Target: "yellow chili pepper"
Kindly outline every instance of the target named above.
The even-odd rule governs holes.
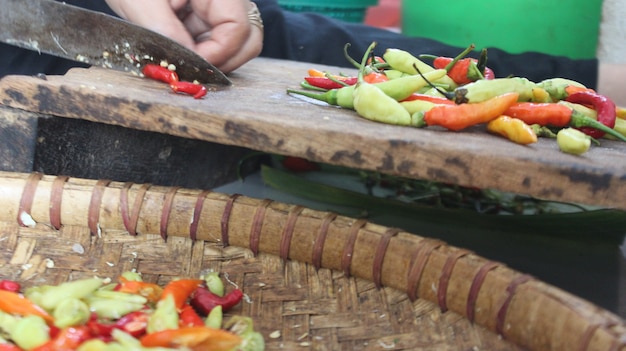
[[[537,142],[537,136],[534,130],[527,124],[521,120],[504,115],[503,115],[491,121],[487,125],[487,130],[493,133],[498,134],[516,143],[525,145]]]
[[[567,153],[577,155],[583,154],[589,150],[591,143],[591,138],[587,135],[580,131],[576,129],[569,127],[560,130],[557,134],[557,143],[561,151]]]

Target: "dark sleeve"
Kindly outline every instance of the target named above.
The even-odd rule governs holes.
[[[53,75],[60,74],[64,74],[69,69],[73,67],[86,67],[86,65],[73,61],[45,54],[40,54],[34,51],[23,49],[0,42],[0,77],[10,74],[29,75],[33,75],[41,73]],[[93,1],[75,0],[65,0],[66,3],[92,10],[108,13],[114,15],[113,11],[107,6],[104,0]]]
[[[386,48],[400,48],[416,55],[425,54],[454,57],[464,49],[447,45],[437,41],[425,38],[409,37],[386,30],[359,24],[343,22],[312,13],[298,13],[281,10],[276,0],[256,0],[265,24],[265,40],[261,56],[345,67],[350,66],[343,54],[343,48],[346,43],[351,43],[350,54],[357,59],[374,40],[378,43],[377,53],[382,54]],[[596,88],[598,63],[597,59],[577,60],[538,53],[511,54],[494,48],[488,48],[488,66],[493,69],[498,77],[513,75],[525,77],[533,81],[538,81],[549,78],[560,77],[574,79],[592,88]]]

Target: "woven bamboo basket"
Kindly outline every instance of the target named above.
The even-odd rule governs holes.
[[[0,279],[15,279],[27,286],[58,283],[80,278],[96,276],[114,279],[124,271],[138,270],[147,281],[163,283],[180,276],[193,277],[209,270],[221,272],[241,288],[249,298],[228,313],[253,317],[256,328],[265,336],[267,350],[626,350],[626,323],[619,317],[584,300],[504,265],[437,240],[360,220],[273,201],[201,190],[43,175],[0,172]]]

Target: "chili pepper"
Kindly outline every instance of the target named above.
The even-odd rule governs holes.
[[[389,79],[386,74],[382,73],[374,72],[370,72],[372,73],[365,74],[363,78],[365,82],[372,84],[388,81]]]
[[[433,67],[437,69],[446,69],[448,75],[456,84],[463,85],[480,79],[484,79],[484,75],[479,69],[477,65],[478,60],[471,58],[463,58],[476,47],[471,45],[454,58],[441,56],[434,58],[433,63]]]
[[[591,90],[580,83],[576,81],[570,79],[564,78],[550,78],[537,83],[537,86],[544,89],[548,92],[551,97],[553,101],[559,101],[564,99],[571,93],[579,91]]]
[[[8,291],[17,293],[20,292],[21,288],[21,284],[17,282],[10,280],[0,280],[0,290]]]
[[[90,317],[90,312],[89,307],[86,303],[79,299],[73,298],[67,298],[59,303],[53,312],[54,321],[54,325],[59,328],[63,328],[84,323],[88,321]]]
[[[149,319],[149,314],[143,311],[136,311],[127,314],[121,318],[116,321],[113,325],[114,329],[118,329],[123,331],[135,337],[138,337],[145,334],[146,332]]]
[[[9,343],[0,343],[0,351],[22,351],[24,350],[16,345]]]
[[[10,291],[0,290],[0,310],[10,314],[14,314],[22,316],[35,315],[40,317],[50,324],[53,324],[53,317],[40,307],[27,298],[20,294]]]
[[[622,135],[626,136],[626,121],[625,119],[617,118],[615,123],[614,130]],[[605,138],[610,139],[615,139],[613,136],[609,135],[605,135]]]
[[[403,108],[398,101],[389,96],[375,85],[368,83],[363,80],[364,70],[360,69],[358,77],[359,81],[353,93],[354,105],[355,111],[361,116],[370,120],[397,125],[410,125],[411,121],[411,116],[406,109]],[[362,66],[365,66],[365,61],[369,54],[376,44],[372,43],[367,50],[363,58]]]
[[[216,329],[204,326],[198,326],[194,327],[184,327],[176,329],[170,329],[147,334],[140,338],[141,344],[145,347],[187,347],[192,350],[221,351],[231,350],[241,343],[241,338],[237,335],[222,329]]]
[[[400,101],[406,98],[416,91],[428,84],[426,80],[433,81],[445,76],[445,70],[433,70],[424,74],[423,77],[418,75],[411,75],[378,83],[372,84],[380,89],[387,95],[396,100]],[[314,93],[290,89],[287,89],[287,93],[292,94],[300,95],[317,100],[325,102],[330,105],[353,109],[354,108],[353,93],[355,89],[355,85],[336,89],[332,89],[322,93]]]
[[[221,305],[217,305],[212,309],[206,317],[204,322],[206,326],[216,328],[220,328],[222,327],[223,319],[223,310]]]
[[[221,297],[211,292],[205,287],[200,287],[193,292],[190,303],[200,315],[206,316],[215,306],[222,306],[223,312],[227,311],[231,308],[240,303],[243,298],[243,292],[239,289],[235,289]]]
[[[503,115],[491,121],[487,125],[487,130],[493,133],[498,134],[516,143],[525,145],[537,142],[537,136],[533,129],[526,123],[516,118],[512,118],[508,116]]]
[[[531,100],[533,102],[553,102],[552,98],[548,92],[544,89],[540,87],[536,87],[532,89],[532,96],[533,96]]]
[[[204,283],[204,281],[200,279],[180,279],[169,282],[164,288],[160,300],[164,300],[171,295],[174,299],[175,307],[179,310],[184,306],[187,300],[194,291]]]
[[[113,290],[126,293],[136,294],[142,296],[146,298],[151,302],[156,302],[162,294],[163,288],[157,284],[146,282],[133,280],[129,280],[124,277],[120,277],[118,285]]]
[[[156,80],[164,82],[170,84],[179,80],[177,73],[168,69],[167,67],[163,67],[159,65],[155,64],[146,64],[141,72],[147,77]]]
[[[282,166],[290,171],[295,172],[305,172],[319,170],[320,168],[319,164],[305,159],[300,157],[289,156],[285,156],[281,161]]]
[[[413,94],[406,98],[407,99],[401,100],[404,102],[418,100],[431,102],[435,104],[446,104],[453,105],[456,103],[455,102],[446,98],[442,97],[425,94],[417,93],[413,93]]]
[[[89,328],[85,326],[77,326],[75,327],[70,327],[62,329],[56,337],[42,345],[30,350],[33,351],[50,351],[71,350],[75,349],[84,342],[93,337],[90,332]]]
[[[591,143],[591,138],[584,133],[576,129],[572,128],[564,128],[559,131],[556,138],[559,149],[563,152],[576,155],[580,155],[588,151],[590,147]]]
[[[178,81],[170,82],[170,86],[173,91],[177,93],[184,93],[192,96],[196,99],[200,99],[207,94],[207,89],[204,85],[196,83],[190,82]]]
[[[191,305],[186,304],[181,310],[180,315],[180,319],[179,324],[184,327],[197,326],[204,326],[204,321]]]
[[[91,334],[95,337],[103,338],[111,336],[112,331],[115,327],[115,323],[106,323],[99,321],[97,313],[91,313],[89,320],[85,324],[88,329],[89,329]]]
[[[315,87],[321,88],[327,90],[340,88],[349,85],[354,85],[357,81],[357,77],[351,77],[347,79],[339,80],[334,80],[330,78],[326,77],[304,77],[305,81],[311,85]]]
[[[398,49],[390,48],[385,51],[383,57],[385,60],[391,67],[393,69],[409,74],[414,75],[418,73],[418,71],[424,74],[436,69],[406,51]],[[445,75],[438,79],[431,79],[431,82],[439,82],[448,86],[452,89],[456,88],[457,84],[449,76]]]
[[[417,127],[438,125],[453,131],[458,131],[468,127],[483,123],[487,123],[501,115],[513,104],[518,100],[518,93],[507,93],[479,103],[471,103],[456,105],[438,105],[418,116],[418,120],[415,122]]]
[[[171,293],[157,303],[156,308],[149,318],[147,328],[147,332],[150,333],[156,332],[168,329],[175,329],[179,327],[180,316],[172,294]]]
[[[234,332],[242,338],[242,345],[245,345],[245,351],[261,351],[265,349],[265,342],[262,335],[258,332],[254,330],[253,320],[249,317],[238,316],[234,316],[229,319],[224,327],[226,329]]]
[[[223,296],[225,291],[225,287],[223,282],[220,277],[218,272],[211,272],[206,274],[201,277],[204,281],[206,287],[213,293],[219,296]]]
[[[454,92],[454,98],[457,103],[461,103],[468,102],[472,103],[485,101],[499,95],[507,93],[514,92],[519,94],[518,101],[530,101],[533,96],[533,90],[537,85],[525,78],[516,77],[510,78],[498,78],[491,80],[482,79],[457,88]]]
[[[71,297],[81,299],[91,294],[103,285],[102,279],[96,278],[87,278],[63,283],[55,286],[44,286],[31,288],[26,290],[26,296],[30,298],[40,306],[49,311],[53,310],[62,300]]]
[[[597,121],[612,129],[615,125],[616,113],[616,105],[612,100],[605,96],[589,91],[579,91],[568,96],[565,100],[569,102],[593,106],[597,113]],[[600,138],[607,133],[593,128],[583,127],[579,129],[594,138]]]
[[[626,141],[626,137],[605,125],[567,106],[556,103],[543,103],[519,102],[509,107],[504,114],[523,120],[526,124],[537,124],[544,126],[562,127],[569,126],[577,128],[584,127],[591,127],[600,130],[617,138],[622,141]]]
[[[429,110],[433,108],[436,104],[432,102],[424,100],[414,100],[410,101],[406,101],[400,102],[401,106],[405,108],[410,115],[412,115],[418,112],[424,112]]]
[[[50,340],[49,329],[45,320],[38,316],[33,315],[29,315],[17,319],[17,320],[10,332],[10,337],[13,342],[23,349],[29,350],[44,344]]]

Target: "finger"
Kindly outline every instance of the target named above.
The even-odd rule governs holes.
[[[206,1],[198,0],[192,0],[192,8],[194,12],[184,20],[185,25],[196,41],[195,51],[217,66],[221,66],[243,49],[252,33],[252,29],[247,16],[250,4],[249,0],[212,0],[208,6]]]
[[[243,46],[241,47],[239,51],[225,61],[224,63],[216,66],[225,73],[231,72],[238,68],[250,60],[258,56],[261,52],[263,45],[263,30],[255,26],[252,25],[250,35]]]
[[[109,0],[108,3],[115,12],[122,17],[136,24],[168,37],[176,41],[189,48],[193,48],[194,44],[193,38],[187,31],[184,25],[176,15],[174,6],[182,7],[185,3],[180,0],[149,0],[117,1]]]

